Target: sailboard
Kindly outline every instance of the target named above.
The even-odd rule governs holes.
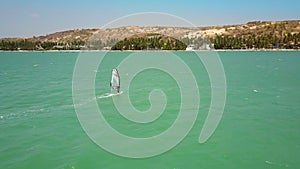
[[[113,70],[112,68],[111,80],[110,85],[112,92],[115,91],[117,93],[119,93],[120,89],[120,78],[118,70],[114,68]]]
[[[110,83],[111,93],[107,93],[103,95],[96,97],[100,99],[102,98],[106,98],[115,96],[119,95],[123,93],[123,91],[120,91],[120,78],[118,70],[114,68],[115,69],[112,69],[111,75],[111,79]]]

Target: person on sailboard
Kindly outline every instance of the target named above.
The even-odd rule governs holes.
[[[112,83],[110,81],[110,86],[111,88],[116,90],[117,92],[118,95],[120,91],[120,86],[112,86]]]
[[[118,95],[120,92],[120,86],[118,86],[116,87],[117,93]]]

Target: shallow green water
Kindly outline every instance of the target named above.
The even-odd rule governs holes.
[[[2,52],[0,56],[0,163],[0,168],[173,168],[242,168],[246,169],[261,168],[300,168],[300,134],[300,52],[218,52],[225,70],[227,83],[227,101],[222,119],[217,129],[210,139],[204,144],[198,144],[198,138],[210,106],[210,82],[205,69],[195,54],[188,52],[174,52],[183,59],[195,74],[201,99],[198,117],[193,127],[183,141],[171,150],[157,156],[141,159],[124,158],[107,152],[94,143],[83,130],[77,118],[72,98],[72,84],[73,70],[79,53]],[[142,124],[134,123],[122,117],[114,107],[111,98],[97,99],[98,106],[102,108],[104,116],[112,127],[124,134],[133,137],[148,137],[159,134],[171,126],[177,116],[181,101],[179,88],[175,80],[166,73],[156,70],[149,70],[140,73],[134,78],[130,87],[130,99],[137,110],[146,111],[151,106],[148,100],[149,92],[155,88],[159,88],[164,91],[168,99],[165,111],[160,118],[150,124]],[[112,68],[117,66],[130,52],[112,52],[106,56],[96,72],[95,84],[97,97],[110,91],[109,87],[110,73]]]

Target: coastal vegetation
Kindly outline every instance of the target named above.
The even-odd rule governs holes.
[[[185,50],[187,46],[186,44],[181,41],[174,38],[158,34],[140,34],[132,37],[126,38],[125,39],[118,42],[110,49],[114,50]]]
[[[69,44],[70,43],[47,42],[49,41],[42,42],[40,41],[34,41],[26,39],[3,39],[1,40],[0,41],[0,50],[56,50],[54,49],[61,50],[79,50],[81,49],[81,45],[83,45],[86,43],[83,41],[74,41]]]
[[[278,36],[271,34],[256,35],[254,34],[246,36],[236,37],[227,35],[223,36],[217,36],[213,38],[211,38],[211,42],[214,44],[214,48],[217,49],[300,49],[300,33],[295,34],[291,34],[289,33],[278,37]]]
[[[185,50],[188,45],[192,45],[196,49],[205,49],[202,47],[209,43],[209,48],[220,49],[300,49],[300,21],[296,20],[292,21],[268,22],[250,22],[246,24],[236,25],[191,28],[177,27],[146,27],[130,26],[117,28],[103,29],[93,29],[71,30],[54,33],[49,35],[27,38],[4,38],[0,39],[0,50],[91,50],[89,49],[98,50],[152,50]]]

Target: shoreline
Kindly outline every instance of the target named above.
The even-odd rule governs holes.
[[[280,52],[283,51],[300,51],[300,49],[216,49],[218,50],[215,49],[211,50],[169,50],[121,50],[78,50],[36,50],[0,50],[0,52],[4,53],[7,52],[28,52],[47,53],[55,52],[60,53],[70,53],[89,52],[260,52],[269,51],[269,52],[273,51],[277,52],[276,51]]]

